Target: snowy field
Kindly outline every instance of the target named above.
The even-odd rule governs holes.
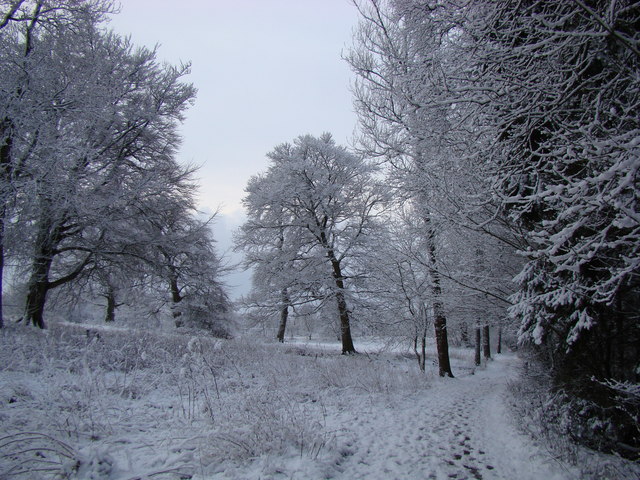
[[[472,350],[452,350],[455,379],[440,379],[433,364],[422,374],[413,356],[397,351],[383,351],[374,343],[355,343],[362,354],[346,357],[339,354],[339,344],[296,342],[282,345],[247,339],[225,340],[119,329],[86,329],[79,326],[52,324],[48,331],[12,325],[0,332],[0,479],[279,479],[532,479],[556,480],[584,478],[584,471],[561,460],[543,444],[522,433],[509,407],[509,384],[520,372],[517,356],[505,354],[474,370]],[[631,478],[617,469],[614,458],[592,454],[610,478]]]

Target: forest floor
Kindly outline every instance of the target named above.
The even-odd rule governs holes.
[[[584,465],[570,464],[546,447],[546,441],[526,435],[509,405],[513,400],[509,386],[520,376],[520,360],[513,352],[501,355],[475,369],[472,350],[452,349],[455,379],[439,378],[433,365],[423,374],[411,354],[355,342],[362,354],[342,357],[337,344],[303,343],[274,344],[253,339],[217,340],[206,337],[54,324],[46,332],[14,324],[0,331],[0,479],[68,478],[73,479],[257,479],[427,479],[446,480],[537,479],[552,480],[587,478]],[[640,470],[614,457],[586,451],[587,463],[599,466],[599,478],[635,478]]]

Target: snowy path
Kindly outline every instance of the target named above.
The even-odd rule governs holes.
[[[380,479],[489,480],[493,479],[556,480],[577,478],[576,472],[557,462],[541,446],[536,446],[530,438],[518,432],[508,412],[504,399],[508,381],[516,375],[517,358],[507,355],[490,362],[488,368],[477,371],[475,375],[453,379],[436,379],[436,385],[427,392],[391,405],[386,409],[365,407],[352,418],[343,431],[347,441],[338,470],[338,478],[361,479]]]

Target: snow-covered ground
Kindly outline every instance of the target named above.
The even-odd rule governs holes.
[[[226,340],[110,329],[98,331],[67,325],[54,325],[44,333],[28,327],[11,326],[0,333],[0,479],[26,478],[127,479],[493,479],[578,479],[579,468],[565,464],[539,443],[522,433],[506,404],[508,383],[518,375],[519,361],[514,354],[505,354],[474,370],[471,350],[452,351],[455,379],[440,379],[433,366],[425,375],[410,355],[396,351],[380,352],[375,343],[360,344],[362,354],[351,357],[340,356],[337,344],[297,343],[281,345],[246,339]]]

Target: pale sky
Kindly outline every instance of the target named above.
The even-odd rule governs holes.
[[[349,87],[352,72],[340,55],[350,45],[352,31],[357,22],[357,11],[349,0],[121,0],[121,12],[111,20],[111,27],[121,34],[131,34],[134,44],[150,46],[160,43],[159,58],[174,64],[184,61],[192,61],[192,73],[187,77],[198,89],[196,104],[190,109],[182,132],[184,141],[179,160],[203,166],[199,173],[201,180],[200,205],[212,211],[220,206],[225,215],[237,215],[245,186],[250,176],[266,169],[265,155],[277,145],[307,133],[318,135],[329,130],[339,144],[347,144],[351,139],[356,122]]]
[[[353,75],[342,57],[351,43],[352,32],[358,22],[358,14],[350,0],[121,0],[121,11],[111,19],[110,27],[120,34],[131,35],[134,44],[152,47],[159,43],[159,59],[174,64],[191,61],[191,74],[184,79],[194,84],[198,91],[195,105],[187,112],[187,119],[182,128],[183,144],[178,158],[183,162],[202,166],[199,173],[201,187],[199,197],[200,208],[207,211],[221,210],[213,230],[220,250],[235,262],[240,258],[230,251],[232,231],[243,221],[241,202],[248,179],[267,168],[266,154],[279,144],[304,134],[318,135],[327,131],[332,133],[337,143],[347,146],[352,138],[356,124],[349,87]],[[232,298],[248,292],[249,274],[238,272],[228,278]]]

